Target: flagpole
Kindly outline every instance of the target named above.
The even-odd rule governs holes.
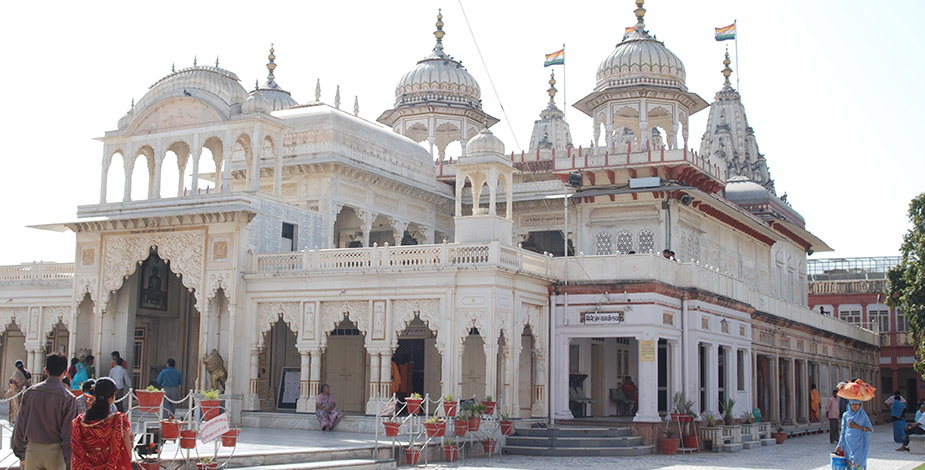
[[[737,84],[736,89],[741,93],[739,81],[740,72],[741,68],[739,63],[738,52],[738,41],[739,31],[737,27],[737,18],[734,22],[734,28],[735,34],[734,39],[735,43],[736,63],[736,76]]]
[[[567,98],[566,77],[566,73],[565,71],[566,67],[563,59],[563,86],[562,84],[563,90],[563,120],[567,112]],[[563,57],[564,55],[565,43],[563,43]]]

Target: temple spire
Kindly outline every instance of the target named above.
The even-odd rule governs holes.
[[[722,75],[725,77],[724,88],[731,88],[731,83],[729,77],[733,71],[730,67],[731,63],[728,50],[728,45],[725,54],[725,58],[723,61],[724,67],[721,71]]]
[[[554,71],[551,71],[551,75],[548,82],[550,87],[547,91],[550,97],[549,102],[550,106],[555,104],[554,98],[557,92],[555,85],[557,83],[554,76]]]
[[[636,0],[635,2],[637,8],[633,11],[637,19],[637,22],[635,26],[636,30],[641,32],[645,29],[644,18],[646,11],[643,7],[644,3],[644,0]]]
[[[267,78],[269,83],[275,80],[274,71],[276,67],[275,60],[276,56],[275,55],[275,50],[273,45],[271,42],[271,47],[269,51],[268,60],[270,61],[266,65],[269,72]]]
[[[435,25],[437,29],[434,33],[436,39],[436,43],[434,47],[434,52],[439,56],[444,56],[442,40],[445,35],[443,28],[444,24],[442,20],[443,18],[442,13],[442,9],[438,9],[437,21]]]

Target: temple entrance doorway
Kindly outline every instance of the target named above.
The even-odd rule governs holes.
[[[475,397],[478,399],[484,399],[486,391],[486,355],[484,349],[484,340],[480,335],[478,329],[472,328],[464,341],[461,369],[462,373],[461,394],[460,399],[468,399]]]
[[[442,359],[436,347],[436,336],[418,315],[413,319],[399,335],[398,345],[392,357],[393,362],[397,363],[401,381],[398,390],[392,391],[403,398],[413,393],[418,393],[424,396],[428,394],[433,401],[441,396],[441,381]]]
[[[2,335],[2,345],[0,345],[0,350],[2,350],[2,368],[0,368],[0,372],[4,381],[8,380],[16,369],[15,364],[17,360],[21,360],[29,368],[25,346],[25,335],[21,330],[19,325],[14,322],[6,326],[6,330]],[[42,374],[42,370],[35,371],[29,370],[36,376]],[[37,383],[38,380],[33,379],[33,383]]]
[[[278,408],[287,408],[286,403],[279,404],[279,393],[284,374],[284,368],[291,367],[300,368],[300,355],[295,345],[296,337],[289,327],[283,320],[279,319],[265,335],[265,346],[263,352],[260,356],[260,383],[261,409],[265,411],[272,411]],[[295,403],[292,403],[291,409],[295,410]]]
[[[159,257],[156,248],[151,248],[149,255],[110,298],[103,318],[101,345],[103,358],[97,358],[97,376],[108,375],[111,365],[108,352],[118,351],[125,362],[125,368],[131,373],[133,388],[143,388],[155,382],[158,375],[166,366],[167,358],[173,358],[176,362],[176,368],[184,375],[180,395],[185,395],[187,389],[196,388],[200,367],[200,313],[196,310],[194,294],[182,282],[180,277],[172,271],[170,263]]]
[[[341,411],[352,413],[364,413],[366,399],[365,392],[367,388],[366,360],[367,354],[362,333],[357,328],[356,323],[345,318],[334,330],[330,331],[326,349],[324,353],[324,362],[322,378],[322,382],[329,385],[338,407]]]

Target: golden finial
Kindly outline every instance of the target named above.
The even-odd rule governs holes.
[[[637,27],[644,25],[644,21],[643,21],[646,11],[643,6],[644,4],[644,0],[636,0],[635,2],[637,8],[633,11],[637,19]]]
[[[550,87],[547,91],[550,97],[549,104],[552,105],[554,104],[554,98],[557,92],[555,85],[557,83],[554,77],[554,71],[552,71],[550,79],[548,82]]]
[[[198,66],[197,58],[198,57],[194,55],[194,61],[193,65],[194,67]]]
[[[269,71],[268,76],[268,80],[273,81],[271,80],[275,80],[274,71],[276,67],[275,60],[276,56],[275,55],[275,50],[271,42],[270,54],[268,56],[269,61],[266,65]]]
[[[442,15],[442,9],[438,9],[437,21],[435,25],[437,29],[434,33],[438,43],[442,43],[442,39],[445,35],[443,28],[444,24],[442,20],[443,16]]]
[[[721,72],[725,78],[725,85],[731,85],[729,78],[733,70],[729,66],[731,63],[729,56],[728,45],[725,54],[725,58],[723,62],[724,66]]]
[[[216,56],[215,67],[218,68],[219,66],[219,57],[218,55]]]

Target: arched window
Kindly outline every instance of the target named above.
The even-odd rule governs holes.
[[[654,252],[654,248],[655,236],[653,231],[645,229],[640,231],[638,236],[639,244],[639,252],[644,253],[650,253]]]
[[[612,235],[606,231],[602,231],[597,234],[596,239],[596,255],[611,255],[613,250],[612,245]]]
[[[633,250],[633,236],[628,230],[623,230],[618,234],[617,239],[617,251],[620,253],[628,253]]]

